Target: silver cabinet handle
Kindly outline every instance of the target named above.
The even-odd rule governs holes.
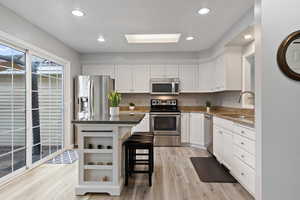
[[[246,174],[242,173],[240,174],[243,176]]]
[[[242,131],[240,132],[243,134],[246,132]]]
[[[241,145],[244,145],[244,142],[241,142]]]
[[[241,155],[241,158],[245,158],[245,156],[243,155]]]

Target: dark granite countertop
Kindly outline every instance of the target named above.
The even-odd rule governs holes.
[[[100,117],[101,116],[90,119],[82,120],[72,120],[72,123],[75,124],[134,124],[132,125],[140,123],[140,121],[144,118],[145,114],[136,114],[132,115],[128,114],[119,114],[121,115],[112,117],[108,115]]]

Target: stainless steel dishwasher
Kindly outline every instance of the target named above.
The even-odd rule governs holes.
[[[213,118],[211,114],[205,113],[204,116],[204,133],[205,137],[207,140],[207,145],[208,143],[207,150],[207,151],[213,155]]]

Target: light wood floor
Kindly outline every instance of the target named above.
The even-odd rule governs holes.
[[[190,161],[189,157],[204,156],[208,156],[207,152],[205,151],[187,147],[162,147],[160,148],[155,148],[155,173],[153,179],[153,186],[148,188],[147,175],[139,174],[134,175],[135,178],[130,180],[129,186],[124,189],[120,197],[113,197],[103,194],[91,194],[83,196],[75,196],[74,192],[74,188],[77,182],[77,163],[66,165],[59,165],[45,164],[35,169],[16,179],[0,189],[0,199],[11,200],[70,200],[74,199],[83,200],[95,200],[99,199],[108,200],[195,200],[254,200],[239,184],[223,183],[204,183],[200,181]]]

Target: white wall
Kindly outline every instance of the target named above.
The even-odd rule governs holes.
[[[37,47],[38,47],[55,55],[71,62],[70,76],[73,77],[81,72],[81,67],[79,59],[79,54],[75,51],[44,31],[40,29],[23,18],[17,15],[12,11],[4,7],[0,3],[0,31],[8,34],[26,42]],[[71,131],[70,141],[73,142],[73,132]],[[73,117],[73,106],[71,106],[71,120]],[[73,81],[71,81],[71,85],[70,89],[72,95],[73,92],[72,85]],[[70,106],[72,104],[73,99],[72,97]]]
[[[198,57],[199,56],[197,52],[161,52],[157,53],[156,51],[152,53],[100,53],[86,54],[82,54],[80,58],[82,64],[198,64]]]
[[[300,147],[299,143],[300,139],[300,125],[299,121],[300,111],[300,83],[289,79],[279,70],[276,60],[276,55],[278,47],[284,38],[291,33],[300,29],[300,11],[300,0],[256,0],[256,79],[256,109],[257,149],[257,167],[258,173],[257,196],[257,200],[294,200],[299,199],[300,193],[300,170]]]

